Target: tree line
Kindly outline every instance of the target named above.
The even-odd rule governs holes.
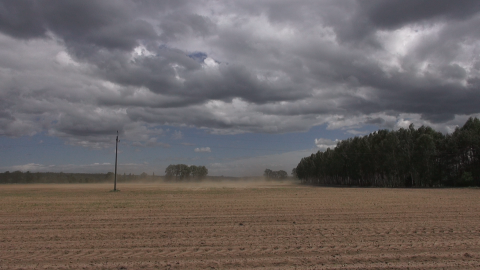
[[[194,179],[201,179],[205,178],[208,174],[208,169],[204,166],[197,166],[193,165],[189,166],[184,164],[178,164],[174,165],[169,165],[165,170],[165,177],[168,181],[173,179],[178,180],[184,180],[193,178]]]
[[[47,172],[37,172],[33,173],[29,171],[25,172],[19,171],[8,172],[0,173],[0,184],[23,183],[27,184],[32,183],[104,183],[113,181],[114,174],[111,171],[105,174],[99,173],[94,173],[90,174],[86,173],[67,173],[59,172],[61,173]],[[132,180],[134,180],[139,177],[131,174],[129,175],[117,176],[117,180],[121,182],[126,182]]]
[[[28,171],[24,172],[18,170],[13,172],[7,171],[0,174],[0,184],[20,184],[43,183],[55,183],[59,184],[78,183],[113,183],[114,177],[114,172],[102,173],[74,173],[52,172],[32,172]],[[144,172],[139,175],[131,174],[117,174],[117,183],[124,183],[142,181],[149,181],[154,182],[159,181],[163,181],[166,177],[155,175],[154,173],[150,175]]]
[[[112,182],[114,178],[114,172],[102,173],[71,173],[39,172],[23,172],[18,170],[13,172],[7,171],[0,174],[0,184],[11,184],[16,183],[20,184],[39,183],[107,183]],[[148,181],[160,181],[164,179],[166,180],[203,179],[208,175],[208,169],[204,166],[188,166],[184,164],[180,164],[176,165],[170,165],[166,168],[164,177],[154,175],[156,174],[149,175],[144,172],[139,175],[131,174],[117,174],[117,182],[121,183],[123,182]]]
[[[392,187],[428,187],[451,186],[480,186],[480,119],[471,117],[462,127],[457,127],[453,133],[445,135],[428,127],[422,126],[416,129],[412,123],[408,128],[402,128],[396,131],[386,130],[379,130],[366,136],[350,138],[337,143],[334,149],[328,148],[325,152],[320,151],[302,159],[292,173],[304,183],[323,185],[363,186]]]

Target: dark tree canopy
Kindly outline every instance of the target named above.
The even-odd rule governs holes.
[[[329,148],[323,152],[318,152],[302,159],[294,170],[295,174],[302,182],[323,185],[375,186],[386,187],[425,187],[448,186],[480,186],[480,120],[476,118],[470,118],[461,128],[457,128],[452,134],[445,135],[425,126],[415,129],[413,125],[396,131],[380,130],[366,136],[350,138],[339,142],[333,150]]]

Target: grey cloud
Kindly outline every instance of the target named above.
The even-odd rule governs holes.
[[[410,114],[421,122],[437,124],[454,123],[459,117],[478,113],[480,71],[478,56],[480,9],[478,1],[260,1],[217,2],[213,1],[40,1],[3,1],[0,5],[0,77],[2,84],[0,91],[0,131],[2,135],[17,136],[45,131],[79,144],[89,141],[96,147],[106,140],[105,135],[119,130],[125,134],[138,133],[146,125],[186,125],[226,132],[286,132],[307,130],[312,126],[324,123],[352,122],[392,127],[402,114]],[[148,134],[138,142],[143,145],[159,134]],[[136,54],[135,48],[145,52]]]
[[[286,117],[278,115],[259,114],[261,105],[250,105],[246,108],[236,109],[236,100],[231,103],[225,102],[220,102],[215,106],[210,105],[204,106],[200,105],[181,108],[131,108],[127,110],[128,117],[133,121],[141,121],[152,124],[156,123],[169,125],[187,122],[197,127],[206,128],[217,133],[222,133],[233,134],[245,132],[280,133],[284,132],[305,131],[313,124],[320,122],[315,117],[302,115],[297,115]]]
[[[210,99],[227,100],[231,99],[235,97],[239,97],[247,101],[255,103],[262,103],[286,100],[295,100],[300,98],[304,95],[297,92],[295,88],[287,78],[284,85],[270,82],[260,81],[247,67],[240,65],[221,65],[219,68],[219,76],[212,77],[208,78],[208,76],[196,77],[191,81],[187,79],[186,84],[186,89],[194,89],[194,94],[198,93]]]
[[[36,1],[28,0],[19,0],[17,1],[2,1],[0,4],[0,31],[14,37],[26,39],[33,38],[44,37],[46,33],[46,30],[43,19],[39,11],[41,4]]]
[[[133,121],[143,121],[149,123],[157,123],[167,125],[169,125],[186,122],[193,123],[198,127],[228,128],[234,127],[234,125],[226,123],[218,119],[209,111],[196,107],[191,107],[189,108],[170,108],[164,109],[142,108],[131,108],[127,110],[128,117]]]
[[[480,11],[480,2],[473,0],[461,0],[457,1],[441,0],[394,0],[392,1],[376,1],[364,2],[359,5],[363,10],[364,13],[374,25],[383,28],[394,29],[409,23],[421,22],[434,19],[438,20],[443,18],[457,20],[464,20],[474,15]]]
[[[195,36],[204,37],[208,36],[214,33],[216,26],[208,17],[195,14],[186,14],[181,13],[177,14],[170,14],[162,19],[159,26],[162,31],[160,37],[162,41],[167,42],[170,40],[180,38],[185,35],[191,35]]]
[[[138,40],[146,38],[154,38],[156,34],[152,26],[146,22],[141,20],[136,20],[128,23],[120,23],[113,25],[108,25],[87,34],[81,42],[91,43],[102,47],[114,49],[119,49],[130,50],[138,44]],[[73,40],[77,41],[74,37]]]
[[[378,118],[367,118],[366,124],[383,125],[385,122],[386,121],[382,118],[376,117]]]
[[[457,64],[450,64],[442,67],[441,68],[441,75],[445,78],[460,79],[464,79],[467,75],[467,73],[464,68],[461,67]]]
[[[137,59],[133,62],[123,55],[116,53],[100,53],[91,61],[96,63],[99,70],[105,77],[122,85],[146,87],[155,93],[175,97],[182,97],[178,102],[172,101],[168,104],[161,104],[161,106],[174,107],[202,103],[210,99],[223,100],[230,100],[236,96],[255,103],[265,103],[269,101],[294,100],[304,97],[307,93],[302,93],[303,86],[297,85],[285,75],[278,83],[272,82],[260,81],[253,72],[243,65],[231,64],[221,64],[213,71],[209,72],[195,59],[189,56],[187,52],[176,49],[161,47],[156,52],[156,56]],[[178,78],[185,80],[182,83]]]
[[[474,78],[469,78],[467,81],[469,85],[470,89],[480,89],[480,77],[472,77]]]
[[[121,119],[108,119],[109,117],[98,115],[90,115],[85,111],[81,111],[74,115],[68,115],[60,117],[59,121],[56,127],[58,131],[70,136],[98,136],[110,134],[114,134],[116,130],[122,131],[122,127],[123,125]]]
[[[102,48],[130,50],[136,45],[139,39],[155,39],[156,33],[152,26],[139,18],[135,18],[135,10],[136,6],[134,2],[126,1],[73,1],[69,0],[57,2],[47,1],[20,0],[18,1],[4,1],[0,6],[0,30],[14,37],[27,38],[45,37],[47,31],[50,30],[72,46],[85,44],[98,46]]]
[[[480,61],[476,61],[474,65],[473,66],[475,69],[480,70]]]
[[[6,120],[12,120],[16,119],[12,116],[12,114],[6,110],[2,109],[1,111],[0,109],[0,118]]]
[[[282,105],[277,103],[271,104],[267,104],[259,108],[258,107],[258,111],[266,114],[273,115],[282,115],[286,116],[299,115],[318,115],[332,113],[338,110],[337,106],[334,105],[333,102],[323,102],[320,100],[314,100],[317,102],[309,102],[307,103],[303,102],[299,102]]]
[[[440,113],[436,112],[438,113],[432,113],[430,114],[426,113],[422,114],[422,119],[424,119],[432,122],[433,123],[443,123],[454,119],[455,117],[455,115],[450,113]]]

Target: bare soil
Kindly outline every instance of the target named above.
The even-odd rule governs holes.
[[[302,186],[287,182],[236,182],[227,181],[211,183],[157,184],[123,184],[118,186],[121,192],[111,192],[112,185],[97,184],[59,185],[0,185],[0,269],[226,269],[458,269],[480,269],[480,189],[392,189],[370,188],[333,188]]]

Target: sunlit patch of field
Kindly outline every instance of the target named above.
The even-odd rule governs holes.
[[[0,185],[0,269],[144,269],[168,268],[198,269],[205,268],[236,269],[240,268],[289,269],[299,268],[358,269],[439,269],[480,269],[480,189],[391,189],[369,188],[333,188],[302,186],[289,182],[231,181],[143,184],[118,184],[119,192],[111,192],[113,185],[98,184],[38,185]]]

